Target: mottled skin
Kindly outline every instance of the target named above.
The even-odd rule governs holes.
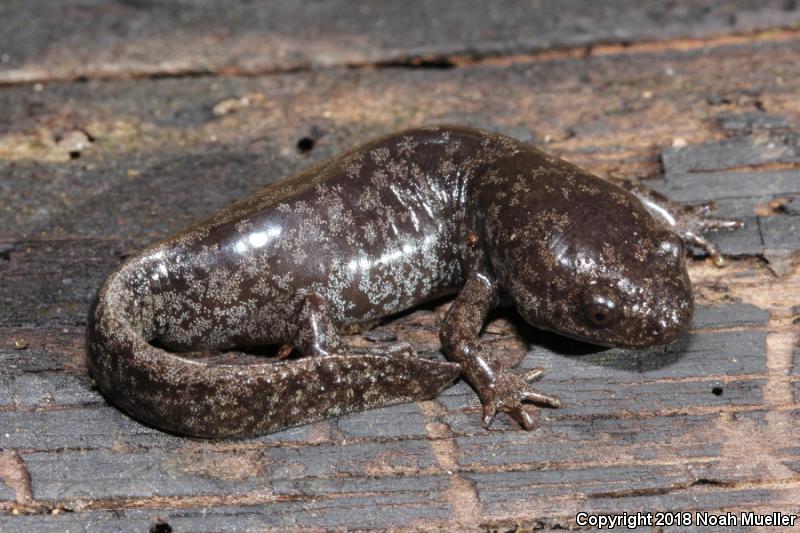
[[[246,436],[270,432],[351,411],[434,397],[461,374],[474,386],[484,404],[484,422],[488,427],[496,411],[506,411],[528,429],[534,425],[527,402],[556,407],[560,401],[535,391],[528,383],[542,376],[541,368],[520,376],[502,369],[477,338],[490,309],[509,303],[532,325],[598,344],[637,348],[669,343],[685,328],[692,314],[692,293],[684,262],[684,246],[676,232],[696,230],[703,219],[688,210],[672,216],[675,227],[663,224],[677,206],[653,201],[645,190],[629,192],[509,137],[464,127],[436,127],[405,131],[370,142],[296,176],[272,185],[126,260],[103,284],[88,321],[89,368],[103,394],[126,412],[157,427],[182,434],[211,437]],[[345,326],[368,323],[443,295],[459,293],[440,329],[441,344],[452,363],[421,359],[405,343],[376,351],[350,348],[338,334]],[[305,357],[248,364],[215,364],[190,353],[271,344],[288,344]]]

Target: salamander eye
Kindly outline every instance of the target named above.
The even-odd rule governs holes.
[[[596,327],[607,327],[613,325],[619,319],[619,306],[614,296],[608,293],[602,292],[598,292],[588,295],[584,308],[586,320],[592,325]]]

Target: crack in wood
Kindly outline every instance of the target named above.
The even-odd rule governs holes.
[[[430,439],[430,444],[440,468],[448,473],[450,480],[450,488],[444,491],[445,498],[449,501],[452,507],[454,520],[458,523],[467,526],[477,524],[480,518],[481,512],[479,497],[474,484],[460,474],[460,468],[458,462],[458,448],[455,438],[447,424],[439,420],[448,410],[437,400],[419,403]]]
[[[86,73],[67,73],[57,76],[41,71],[9,71],[0,76],[0,87],[65,81],[112,80],[138,79],[149,80],[209,77],[257,77],[337,70],[426,69],[450,69],[489,66],[502,66],[569,59],[586,59],[603,56],[660,53],[674,51],[685,53],[714,47],[748,45],[754,42],[765,43],[779,43],[799,39],[800,29],[791,26],[762,30],[735,32],[703,38],[679,38],[622,43],[607,39],[599,39],[595,42],[587,45],[550,48],[534,48],[524,53],[452,51],[442,54],[422,54],[402,55],[377,61],[346,62],[329,65],[313,65],[307,62],[279,67],[261,68],[247,68],[242,66],[222,65],[212,68],[201,68],[181,62],[163,62],[151,66],[145,65],[132,66],[122,69],[115,63],[93,65],[91,71]]]
[[[698,478],[683,482],[674,483],[664,487],[642,488],[592,493],[587,496],[591,499],[610,498],[616,499],[632,497],[665,495],[673,492],[689,490],[695,487],[702,487],[706,486],[713,487],[713,490],[729,489],[772,488],[800,487],[800,477],[795,477],[790,479],[778,481],[761,481],[757,480],[737,481],[730,481],[705,478]]]
[[[794,162],[768,161],[770,162],[735,165],[728,167],[724,167],[708,169],[686,169],[687,174],[710,174],[728,172],[744,172],[785,171],[800,170],[800,163]],[[797,194],[797,192],[790,192],[786,191],[790,194]],[[736,196],[727,198],[738,198]]]

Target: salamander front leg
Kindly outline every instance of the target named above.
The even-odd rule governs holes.
[[[713,201],[695,205],[685,205],[674,202],[662,194],[640,184],[626,181],[622,185],[627,190],[636,195],[652,215],[662,221],[680,236],[684,243],[704,250],[717,266],[724,265],[724,259],[718,247],[712,242],[703,236],[703,232],[716,231],[730,231],[742,228],[744,223],[738,220],[718,219],[707,216],[717,207]]]
[[[528,384],[543,377],[544,369],[537,368],[521,374],[513,374],[504,370],[497,360],[486,351],[478,337],[489,311],[496,306],[498,301],[495,283],[486,275],[476,273],[471,275],[451,307],[440,331],[440,337],[445,353],[453,360],[463,366],[463,374],[480,396],[483,406],[482,422],[487,429],[494,420],[496,412],[506,412],[528,431],[536,426],[529,403],[550,407],[561,407],[560,399],[540,393]]]

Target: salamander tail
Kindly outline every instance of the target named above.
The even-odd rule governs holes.
[[[87,339],[89,369],[99,389],[109,400],[131,416],[160,429],[183,435],[215,438],[251,436],[268,433],[346,413],[407,402],[434,398],[460,375],[460,366],[453,363],[434,361],[406,355],[385,356],[361,354],[309,357],[293,360],[235,364],[212,363],[183,354],[172,353],[150,344],[137,324],[132,306],[133,296],[121,276],[112,274],[102,287],[90,312]]]

